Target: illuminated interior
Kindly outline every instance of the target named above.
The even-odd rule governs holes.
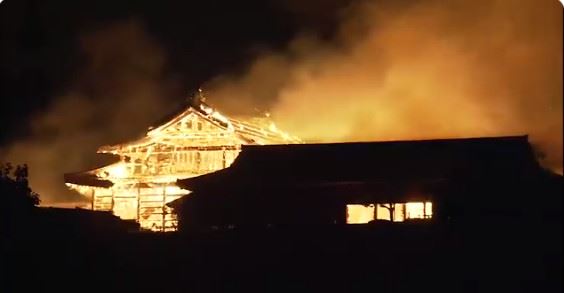
[[[432,218],[432,202],[410,202],[406,203],[371,204],[366,205],[358,204],[350,204],[346,206],[347,212],[347,224],[364,224],[376,220],[390,221],[397,222],[401,222],[412,219],[428,219]]]
[[[347,205],[347,224],[358,224],[367,223],[374,220],[375,212],[375,204],[365,205],[356,204]]]

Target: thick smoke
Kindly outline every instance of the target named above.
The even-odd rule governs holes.
[[[246,75],[222,75],[207,84],[209,102],[228,112],[249,114],[270,109],[279,127],[310,142],[412,139],[527,134],[538,148],[547,155],[544,164],[562,173],[562,10],[557,1],[542,0],[504,1],[431,0],[427,1],[366,1],[344,10],[340,29],[332,40],[305,33],[293,40],[284,51],[266,52],[249,65]],[[84,61],[69,90],[58,98],[45,114],[32,119],[32,136],[11,146],[3,160],[29,164],[32,188],[42,195],[44,202],[81,200],[80,196],[67,190],[62,183],[62,173],[88,169],[99,163],[93,154],[100,145],[118,143],[143,133],[146,126],[170,112],[172,103],[166,100],[175,85],[164,74],[164,54],[138,23],[132,21],[106,27],[86,35],[80,40]],[[313,4],[306,9],[291,9],[306,18],[309,13],[320,14]],[[283,2],[301,6],[303,1]]]
[[[557,1],[437,1],[414,2],[392,1],[388,4],[366,2],[348,10],[337,37],[328,43],[309,36],[298,38],[283,52],[265,54],[254,62],[244,76],[223,76],[210,83],[214,100],[235,112],[242,111],[239,106],[257,105],[271,108],[274,119],[282,128],[309,141],[391,140],[529,134],[531,142],[547,155],[543,163],[562,173],[562,8]]]
[[[30,182],[33,189],[41,195],[44,203],[82,200],[81,196],[69,191],[63,183],[63,173],[89,169],[101,163],[100,157],[94,155],[97,148],[102,145],[122,142],[128,138],[135,138],[143,133],[146,127],[170,110],[170,104],[164,98],[171,83],[164,78],[163,70],[165,61],[163,52],[145,33],[143,28],[135,20],[111,25],[86,34],[79,40],[84,59],[83,70],[78,72],[69,90],[55,100],[45,114],[36,117],[30,122],[32,132],[29,138],[12,145],[4,159],[16,163],[27,163],[30,167]]]

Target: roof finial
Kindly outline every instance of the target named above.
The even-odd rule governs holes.
[[[203,90],[200,86],[200,88],[198,88],[198,97],[201,102],[205,102],[206,98],[203,92]]]
[[[197,91],[194,92],[190,95],[188,100],[191,106],[195,107],[199,107],[201,104],[205,102],[206,98],[203,92],[203,90],[200,86]]]

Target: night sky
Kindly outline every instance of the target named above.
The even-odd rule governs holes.
[[[46,109],[57,96],[68,88],[86,61],[79,47],[79,38],[83,35],[123,21],[133,21],[141,26],[162,48],[166,55],[165,71],[168,76],[174,77],[179,84],[166,99],[182,100],[188,92],[193,91],[217,74],[240,70],[262,49],[276,49],[282,47],[299,32],[308,31],[323,37],[332,37],[341,9],[346,6],[347,1],[320,1],[306,5],[296,5],[295,1],[170,1],[162,2],[148,1],[116,1],[6,0],[0,6],[0,76],[1,80],[0,95],[3,104],[0,110],[0,145],[5,145],[18,136],[25,136],[29,118],[36,112]]]

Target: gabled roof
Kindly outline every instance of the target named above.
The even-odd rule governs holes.
[[[125,147],[136,146],[147,146],[158,142],[158,137],[155,137],[157,133],[162,131],[168,128],[173,126],[184,118],[190,115],[197,115],[202,118],[218,126],[218,127],[225,128],[224,126],[220,124],[215,121],[210,119],[192,107],[189,107],[182,112],[177,114],[165,123],[155,128],[149,128],[148,132],[141,138],[136,140],[115,145],[103,146],[98,149],[98,153],[112,153]]]
[[[262,144],[285,143],[302,143],[299,139],[289,135],[277,129],[271,121],[255,119],[245,121],[229,118],[223,115],[208,105],[201,101],[194,102],[181,112],[177,114],[161,125],[154,128],[150,128],[144,137],[134,141],[110,146],[103,146],[98,149],[98,153],[112,153],[124,147],[144,145],[148,145],[158,142],[158,133],[174,125],[189,115],[195,115],[211,123],[219,128],[229,131],[233,131],[241,140],[243,144]]]
[[[526,136],[512,136],[510,137],[497,137],[408,141],[345,143],[251,146],[243,146],[241,154],[229,168],[197,177],[177,181],[177,185],[196,192],[200,189],[216,186],[223,188],[230,188],[247,186],[270,185],[314,184],[321,185],[342,182],[354,184],[356,182],[394,182],[433,181],[458,176],[474,176],[476,172],[489,172],[510,171],[522,168],[539,168]]]
[[[232,132],[239,139],[241,144],[269,144],[282,143],[286,144],[291,143],[302,143],[299,139],[289,135],[277,129],[274,124],[266,119],[255,118],[243,120],[227,118],[217,111],[199,99],[194,98],[183,111],[167,118],[168,119],[156,128],[150,128],[146,134],[141,138],[133,141],[117,145],[103,146],[98,149],[98,153],[105,153],[116,154],[125,147],[149,146],[160,142],[162,131],[175,126],[179,121],[191,115],[196,115],[201,119],[205,120],[223,130]],[[101,187],[108,187],[112,186],[112,182],[96,176],[97,173],[107,166],[101,168],[80,172],[65,174],[65,182],[73,184]]]

